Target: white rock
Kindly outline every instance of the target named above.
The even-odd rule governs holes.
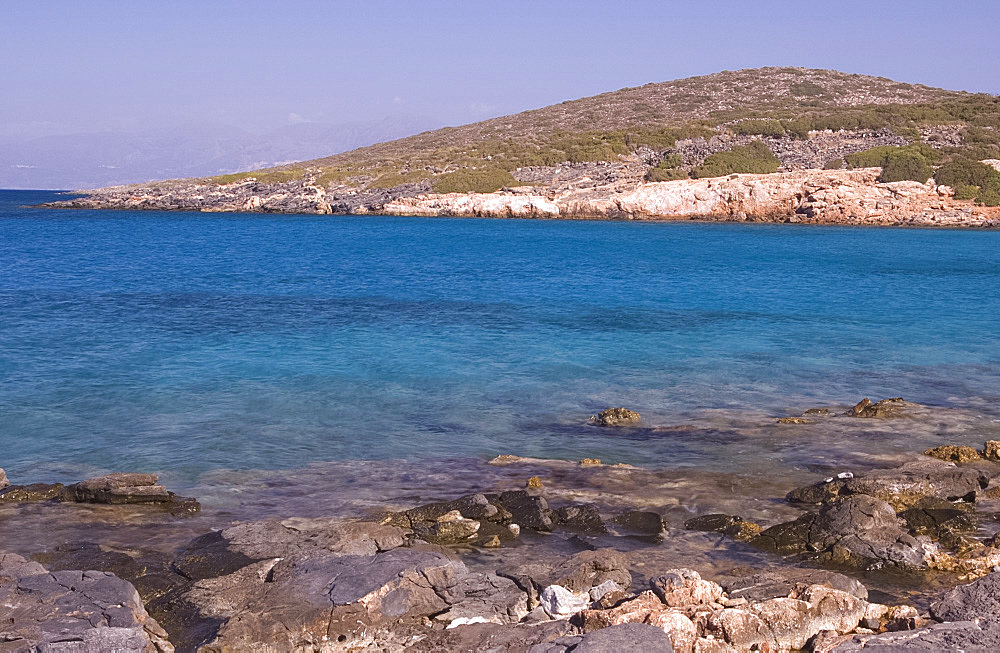
[[[541,605],[548,614],[554,618],[568,617],[588,608],[590,603],[589,594],[579,595],[559,585],[550,585],[543,590],[539,597]]]

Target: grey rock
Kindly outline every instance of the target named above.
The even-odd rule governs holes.
[[[742,599],[754,602],[789,596],[793,593],[800,594],[811,585],[825,585],[838,590],[846,592],[860,599],[868,600],[868,590],[860,581],[838,573],[820,569],[798,568],[785,568],[760,572],[755,572],[745,575],[734,575],[720,579],[719,583],[731,599]]]
[[[928,567],[923,542],[903,530],[894,510],[887,502],[868,495],[854,495],[823,506],[818,515],[807,514],[794,521],[768,528],[750,542],[755,547],[782,554],[816,552],[830,561],[862,568],[890,566],[906,569],[920,569]]]
[[[0,627],[0,637],[4,650],[21,651],[69,651],[84,653],[114,651],[142,653],[167,652],[174,650],[162,628],[147,613],[134,587],[110,573],[93,571],[61,571],[49,573],[42,566],[10,553],[0,553],[0,603],[5,609],[5,615]]]
[[[957,587],[944,594],[940,599],[932,603],[930,607],[931,615],[939,621],[965,621],[979,619],[1000,619],[1000,572],[994,572],[969,584]]]
[[[469,574],[463,563],[442,549],[429,545],[392,549],[372,556],[326,554],[316,551],[311,555],[260,561],[228,575],[197,581],[185,596],[203,615],[224,620],[208,650],[239,650],[267,648],[285,650],[310,646],[318,648],[331,639],[343,643],[344,648],[364,646],[381,637],[389,637],[399,620],[416,619],[437,614],[466,598],[460,582]]]
[[[598,601],[609,593],[616,592],[621,592],[625,589],[613,581],[608,580],[590,589],[589,595],[591,601]]]
[[[329,518],[293,518],[280,521],[274,520],[255,521],[236,525],[219,532],[209,533],[193,540],[175,559],[174,565],[178,572],[190,579],[197,580],[227,575],[256,561],[268,559],[312,555],[319,553],[347,555],[369,556],[401,546],[404,541],[402,530],[393,526]]]
[[[539,531],[551,531],[553,526],[551,514],[546,501],[543,497],[532,494],[524,490],[503,491],[496,500],[502,508],[509,512],[512,521],[524,527]]]
[[[826,653],[849,653],[874,651],[888,653],[939,653],[945,651],[1000,651],[1000,621],[984,621],[979,623],[971,621],[960,621],[948,623],[935,624],[930,627],[908,631],[892,632],[875,635],[855,635],[847,641],[838,643],[831,647],[814,649]]]
[[[975,501],[978,492],[986,488],[989,482],[989,475],[981,469],[970,466],[957,467],[952,463],[932,459],[911,462],[896,468],[874,470],[864,475],[846,479],[837,478],[794,490],[787,495],[789,502],[817,504],[829,502],[845,496],[860,494],[870,495],[888,502],[897,510],[903,510],[915,506],[924,498],[930,497],[951,501]]]
[[[467,619],[482,618],[492,622],[507,624],[520,622],[528,613],[528,595],[513,580],[486,573],[475,573],[460,579],[455,593],[461,598],[456,598],[449,609],[434,619],[449,622],[463,618]]]
[[[584,533],[599,534],[607,533],[607,529],[596,508],[593,504],[574,504],[569,506],[560,507],[553,512],[553,519],[560,528]]]
[[[637,623],[626,623],[605,628],[588,633],[572,644],[566,650],[570,653],[621,653],[625,651],[640,651],[654,653],[673,653],[673,649],[670,639],[663,630],[652,625]]]
[[[599,549],[580,552],[554,566],[545,564],[531,564],[499,570],[498,574],[512,579],[529,592],[532,587],[539,591],[551,585],[559,585],[573,592],[585,592],[610,580],[624,588],[629,588],[632,583],[628,560],[623,553],[610,549]]]

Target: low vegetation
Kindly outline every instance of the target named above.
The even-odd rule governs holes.
[[[935,173],[935,181],[940,184],[954,187],[956,199],[975,199],[977,203],[988,206],[1000,206],[1000,173],[992,167],[975,160],[964,158],[958,158],[941,166]]]
[[[646,174],[644,179],[649,182],[654,182],[671,181],[683,179],[688,179],[692,176],[685,170],[678,168],[651,168]]]
[[[433,187],[436,193],[490,193],[505,187],[517,186],[519,182],[505,169],[494,167],[474,169],[463,169],[442,175],[435,180]]]
[[[926,183],[933,173],[932,163],[939,158],[940,154],[927,144],[921,143],[903,147],[883,146],[848,155],[844,158],[850,168],[879,167],[883,169],[878,181],[891,182],[909,180]]]
[[[774,154],[763,142],[755,141],[745,146],[736,147],[729,151],[716,153],[708,156],[703,164],[694,169],[694,175],[699,178],[724,176],[735,173],[744,173],[765,174],[777,172],[780,162]]]

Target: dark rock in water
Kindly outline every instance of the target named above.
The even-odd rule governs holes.
[[[459,511],[455,510],[438,517],[434,522],[424,522],[414,527],[414,533],[425,541],[438,544],[468,544],[476,537],[481,527],[481,522],[463,517]]]
[[[593,631],[584,635],[558,639],[553,644],[539,645],[529,649],[529,653],[623,653],[627,651],[640,651],[652,653],[674,653],[670,639],[663,629],[648,624],[636,623],[625,623]]]
[[[710,514],[688,519],[684,524],[684,529],[691,530],[721,533],[738,541],[748,541],[763,531],[759,525],[744,521],[741,517],[722,514]]]
[[[830,410],[826,408],[811,408],[804,411],[803,415],[830,415]]]
[[[929,449],[923,452],[926,455],[948,462],[963,463],[982,459],[981,453],[972,447],[966,446],[946,445]]]
[[[649,535],[657,535],[665,531],[668,525],[665,519],[658,513],[650,511],[639,511],[634,510],[623,513],[613,519],[614,523],[634,532]]]
[[[66,487],[63,500],[84,503],[119,504],[156,504],[170,508],[172,512],[198,512],[201,506],[196,500],[175,495],[159,484],[157,474],[114,473],[105,476],[86,480]]]
[[[0,639],[5,645],[3,650],[20,651],[71,651],[83,653],[114,651],[141,653],[156,651],[163,653],[174,650],[162,628],[147,613],[134,587],[110,573],[94,571],[57,571],[49,573],[40,565],[13,554],[0,553],[0,604],[5,608]]]
[[[924,460],[907,463],[897,468],[872,470],[862,476],[847,478],[835,478],[791,491],[786,497],[790,502],[816,504],[829,502],[844,496],[866,494],[886,501],[900,511],[916,505],[927,496],[952,501],[976,501],[977,492],[987,487],[990,479],[987,473],[974,467],[958,467],[953,464],[934,460]]]
[[[974,532],[978,525],[974,516],[967,511],[959,509],[953,504],[942,499],[926,498],[912,508],[902,511],[898,515],[905,523],[909,531],[916,535],[926,535],[938,540],[945,540],[957,534]],[[954,542],[946,542],[951,546]]]
[[[888,503],[867,495],[856,495],[825,505],[817,515],[807,514],[792,522],[778,525],[765,530],[751,542],[755,547],[782,554],[816,552],[836,563],[865,568],[889,565],[906,569],[919,569],[928,567],[922,543],[901,528],[895,512]]]
[[[560,507],[553,512],[553,519],[560,528],[579,532],[600,534],[607,533],[607,529],[596,508],[593,504],[574,504],[569,506]]]
[[[611,427],[634,426],[641,422],[641,415],[637,412],[628,409],[623,407],[616,407],[607,409],[590,418],[590,423],[604,427]]]
[[[732,599],[744,598],[752,602],[764,601],[774,598],[786,597],[800,594],[811,585],[825,585],[834,589],[846,592],[862,600],[868,600],[868,589],[857,580],[835,572],[817,569],[797,568],[786,568],[735,576],[721,580],[720,585]]]
[[[862,651],[876,653],[940,653],[946,651],[1000,651],[1000,621],[990,620],[977,623],[972,621],[935,624],[929,627],[910,631],[892,632],[875,635],[860,635],[832,637],[833,646],[818,645],[812,650],[825,653],[854,653]]]
[[[930,608],[931,616],[940,621],[963,621],[981,619],[1000,620],[1000,572],[994,572],[969,584],[957,587],[944,594],[940,599],[932,603]]]
[[[622,588],[628,589],[632,583],[627,556],[622,553],[609,548],[577,553],[556,565],[536,563],[501,569],[497,573],[516,582],[527,591],[534,588],[537,592],[551,585],[559,585],[573,592],[585,592],[608,581],[612,581]]]
[[[903,398],[899,397],[895,398],[885,399],[873,403],[869,398],[864,398],[846,413],[848,416],[862,418],[890,418],[899,416],[905,403]]]
[[[551,514],[546,501],[543,497],[532,494],[524,490],[503,491],[497,498],[498,504],[510,514],[510,519],[515,523],[528,528],[539,531],[551,531],[553,526]]]
[[[409,528],[421,522],[433,522],[445,514],[457,510],[466,519],[479,520],[502,521],[505,515],[481,493],[464,496],[452,501],[431,503],[398,513],[393,513],[388,517],[388,522],[394,525]]]
[[[64,485],[58,483],[54,484],[42,484],[19,485],[10,485],[0,492],[0,502],[25,502],[59,500],[63,495],[65,489]]]
[[[200,504],[193,498],[180,497],[157,484],[157,476],[152,474],[116,473],[101,477],[90,479],[68,486],[60,484],[36,484],[20,486],[10,486],[0,492],[0,501],[20,502],[31,501],[52,501],[107,504],[119,505],[124,504],[153,504],[174,514],[188,514],[200,511]]]

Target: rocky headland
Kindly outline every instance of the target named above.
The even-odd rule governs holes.
[[[167,491],[151,474],[114,474],[70,484],[15,484],[0,470],[0,645],[10,651],[511,651],[552,652],[634,650],[700,652],[730,651],[993,650],[1000,646],[1000,535],[1000,441],[988,440],[980,447],[942,443],[895,464],[843,471],[773,496],[781,481],[758,479],[736,492],[746,513],[719,512],[735,505],[722,498],[663,504],[682,477],[675,470],[661,472],[589,459],[574,462],[501,455],[451,483],[474,491],[426,502],[400,497],[381,504],[376,498],[364,514],[289,513],[268,495],[261,500],[276,513],[243,520]],[[843,407],[815,408],[759,425],[774,432],[815,428],[825,423],[876,432],[882,424],[915,424],[941,411],[895,398]],[[673,431],[653,425],[635,411],[620,406],[582,420],[616,438],[642,432],[665,438]],[[734,488],[739,482],[730,476],[717,487]],[[281,478],[274,486],[287,495],[289,482]],[[690,488],[713,486],[705,475]]]
[[[106,189],[51,205],[58,207],[142,210],[190,210],[208,212],[251,212],[511,218],[655,220],[692,220],[898,226],[1000,227],[1000,209],[954,199],[953,188],[912,181],[879,183],[880,168],[848,170],[801,170],[768,174],[735,174],[719,178],[647,182],[635,179],[591,186],[588,175],[545,187],[519,186],[488,193],[433,193],[412,189],[343,195],[332,194],[307,180],[278,184],[259,183],[254,177],[222,186],[197,183]]]
[[[457,216],[570,219],[763,221],[823,224],[1000,227],[1000,175],[980,163],[998,164],[1000,157],[1000,104],[995,97],[894,82],[884,78],[798,68],[761,68],[716,74],[626,89],[454,128],[445,128],[324,158],[264,170],[95,190],[51,206],[79,208],[287,213],[292,214]]]

